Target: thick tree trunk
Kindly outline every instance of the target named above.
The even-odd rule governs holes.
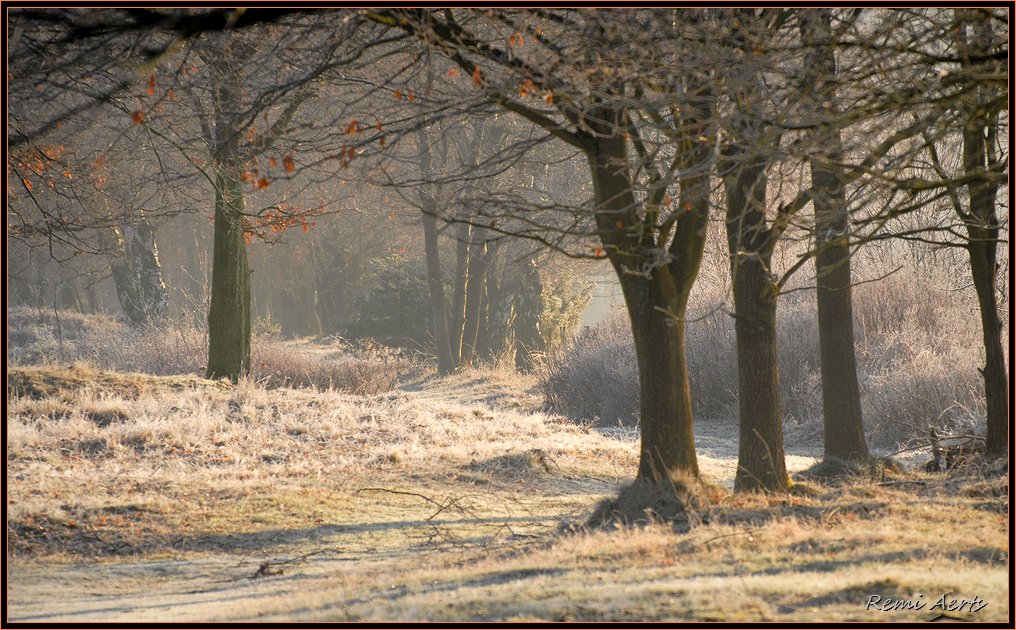
[[[687,267],[676,273],[670,266],[646,259],[650,252],[630,251],[626,234],[614,226],[631,215],[636,203],[630,183],[621,168],[626,162],[624,139],[606,138],[596,142],[587,154],[592,174],[598,230],[621,285],[631,322],[639,371],[641,446],[637,478],[653,482],[672,482],[699,476],[693,433],[691,399],[685,352],[684,317],[688,295],[695,278],[705,231],[679,235],[682,238],[697,238],[692,248],[698,247],[698,257],[691,256]],[[680,258],[687,252],[678,252]]]
[[[735,332],[737,351],[739,423],[739,459],[735,482],[735,491],[784,491],[790,486],[785,463],[776,335],[776,310],[778,291],[770,276],[773,235],[766,225],[765,207],[767,183],[764,160],[747,156],[732,148],[727,154],[734,160],[725,178],[727,201],[727,236],[731,262],[735,312]]]
[[[641,444],[638,477],[656,482],[698,476],[697,457],[694,446],[690,385],[685,352],[684,320],[685,306],[668,279],[666,270],[661,269],[650,278],[629,277],[621,281],[632,326],[639,371]]]
[[[215,179],[216,192],[211,302],[208,315],[209,347],[207,378],[227,378],[235,382],[249,370],[251,326],[250,309],[250,278],[243,224],[243,213],[245,204],[240,175],[235,168],[220,167]]]
[[[816,258],[818,317],[823,404],[824,456],[853,461],[864,461],[869,455],[865,438],[856,363],[852,304],[850,258],[844,219],[842,229],[816,219],[818,254]]]
[[[735,491],[753,491],[757,490],[782,491],[788,489],[789,481],[785,464],[776,335],[776,292],[769,278],[768,263],[751,257],[743,257],[737,264],[734,274],[735,332],[737,350],[739,425],[739,455],[735,483]]]
[[[987,413],[986,451],[997,455],[1007,453],[1009,444],[1008,391],[1008,374],[1006,368],[1001,336],[1002,322],[998,315],[995,279],[997,275],[997,265],[993,248],[987,247],[985,242],[972,241],[968,246],[975,289],[977,293],[986,359],[985,367],[981,371],[985,386]]]
[[[424,208],[422,219],[424,228],[426,261],[429,293],[431,303],[433,330],[437,353],[439,374],[446,375],[454,371],[455,365],[452,357],[451,342],[448,327],[444,289],[438,246],[437,221],[433,214],[434,208]]]
[[[816,97],[812,112],[826,119],[812,135],[813,150],[819,154],[810,161],[815,219],[817,298],[824,429],[824,456],[860,462],[869,456],[864,434],[860,392],[856,363],[853,321],[848,212],[845,191],[837,169],[831,165],[841,162],[843,154],[840,132],[829,118],[836,115],[836,62],[833,49],[826,44],[830,40],[831,12],[826,9],[802,11],[802,38],[814,46],[805,56],[804,71]]]

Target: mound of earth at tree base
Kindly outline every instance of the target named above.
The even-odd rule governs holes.
[[[832,457],[827,457],[812,466],[796,475],[797,479],[830,482],[847,480],[851,478],[868,477],[879,480],[884,480],[888,477],[899,475],[902,471],[901,467],[898,462],[888,457],[870,457],[862,461],[853,461]]]
[[[675,531],[685,532],[702,523],[702,513],[710,504],[702,482],[682,480],[656,482],[648,479],[637,479],[633,483],[622,488],[616,497],[600,503],[585,524],[587,528],[610,529],[621,527],[642,526],[655,522],[665,522],[673,525]]]

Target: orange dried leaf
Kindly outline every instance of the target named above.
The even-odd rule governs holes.
[[[476,65],[473,72],[472,76],[472,80],[475,86],[479,86],[481,83],[481,73],[480,66]]]
[[[33,188],[31,182],[26,178],[22,178],[23,185],[24,185],[27,190],[31,191]]]
[[[132,118],[132,122],[136,125],[140,125],[145,120],[145,116],[143,112],[138,110],[133,113]]]
[[[295,170],[295,164],[294,160],[291,155],[283,156],[283,166],[286,172],[291,173]]]
[[[269,161],[269,166],[271,167],[275,167],[277,166],[277,162],[275,158],[271,158]]]
[[[255,184],[258,188],[263,190],[270,186],[270,182],[267,178],[261,177]]]
[[[447,76],[451,77],[455,77],[459,75],[459,70],[455,68],[453,68],[449,70],[448,69]]]
[[[594,248],[594,255],[598,257],[602,257],[604,255],[604,251],[602,247],[598,246]]]

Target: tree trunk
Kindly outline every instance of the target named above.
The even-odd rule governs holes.
[[[684,322],[685,308],[672,286],[665,277],[669,273],[661,267],[651,278],[629,277],[622,284],[633,331],[639,372],[641,444],[638,477],[656,482],[698,476],[697,457],[694,446],[690,386],[686,359]]]
[[[207,371],[207,378],[227,378],[235,382],[249,370],[251,326],[250,309],[250,278],[243,226],[243,213],[245,204],[240,175],[238,169],[221,166],[215,177],[216,190],[211,302],[208,315],[209,349]]]
[[[824,456],[860,462],[869,456],[865,439],[855,353],[849,242],[849,219],[845,191],[838,170],[831,165],[843,161],[843,151],[840,130],[827,119],[812,136],[813,150],[822,154],[810,160],[815,224],[817,298],[824,429]],[[826,44],[830,38],[831,12],[826,9],[802,11],[802,38],[814,46],[805,56],[804,70],[816,99],[811,112],[824,117],[836,117],[836,63],[833,49]],[[832,107],[824,107],[817,101],[823,101]]]
[[[726,153],[737,161],[725,177],[727,201],[727,233],[734,297],[738,376],[739,432],[739,460],[735,480],[735,491],[784,491],[790,486],[785,464],[776,334],[776,311],[778,291],[770,276],[772,249],[772,233],[766,226],[765,207],[767,182],[764,159],[746,157],[735,148]]]
[[[785,465],[779,377],[777,364],[776,319],[776,291],[769,279],[768,262],[750,258],[741,258],[734,273],[735,330],[737,350],[739,422],[739,457],[735,483],[735,491],[751,491],[758,490],[781,491],[788,489],[789,481]]]
[[[473,231],[471,244],[469,249],[467,281],[466,285],[462,348],[462,364],[472,364],[475,358],[480,332],[486,280],[486,254],[488,245],[485,228],[475,227]]]
[[[181,266],[186,278],[182,285],[184,289],[184,294],[191,307],[190,318],[196,327],[202,325],[205,320],[204,314],[208,297],[207,292],[208,279],[207,274],[207,255],[196,230],[184,237],[185,253],[185,258]]]
[[[437,199],[441,195],[442,184],[434,182],[431,151],[431,139],[426,129],[420,129],[418,135],[420,171],[424,182],[419,189],[425,241],[425,253],[428,285],[432,314],[432,327],[438,362],[438,373],[442,375],[450,374],[456,367],[452,354],[452,345],[450,336],[442,270],[440,260],[436,214],[437,208]],[[447,156],[447,141],[438,144],[439,159],[443,165]]]
[[[471,225],[467,223],[461,223],[456,226],[456,271],[452,305],[450,340],[452,356],[456,368],[462,364],[466,300],[466,291],[469,275],[468,270],[471,235]]]
[[[966,227],[968,238],[967,248],[971,264],[971,272],[979,306],[986,362],[981,372],[984,379],[987,411],[986,452],[997,455],[1008,453],[1008,377],[1001,340],[1001,324],[995,292],[998,272],[997,253],[1000,231],[996,208],[998,182],[989,178],[992,172],[1000,172],[1003,164],[995,153],[1000,105],[996,105],[997,88],[984,85],[976,87],[965,95],[962,104],[966,119],[963,130],[963,169],[965,175],[974,176],[968,185],[969,210],[957,209]],[[980,70],[978,63],[970,59],[970,54],[987,54],[993,49],[994,37],[989,16],[976,10],[957,10],[957,25],[952,32],[963,61],[964,71],[975,77]],[[966,33],[969,25],[971,29],[969,41]]]
[[[514,324],[516,351],[516,369],[529,372],[533,367],[533,354],[544,350],[546,341],[540,327],[540,320],[543,310],[542,283],[535,257],[530,257],[521,263],[522,268],[516,276],[517,280],[513,284],[514,289],[515,319]]]
[[[609,137],[595,141],[587,152],[593,183],[598,231],[622,288],[631,322],[639,370],[641,446],[637,478],[653,482],[672,482],[699,476],[693,433],[691,399],[685,352],[684,317],[688,295],[695,278],[705,233],[681,234],[682,239],[697,236],[698,258],[692,256],[688,266],[677,273],[668,265],[651,265],[643,274],[638,271],[651,252],[632,250],[624,233],[614,227],[621,217],[630,217],[636,202],[630,183],[620,165],[628,163],[623,138]]]
[[[1008,379],[1001,337],[1002,322],[998,315],[995,280],[998,267],[995,260],[994,247],[987,247],[988,241],[975,241],[973,233],[968,247],[974,284],[978,299],[986,361],[985,366],[981,371],[985,386],[987,413],[986,452],[997,455],[1007,453],[1009,444],[1008,433],[1009,426],[1008,409]],[[968,228],[970,232],[976,231]]]
[[[439,374],[445,375],[453,372],[456,367],[453,360],[446,312],[444,288],[438,246],[437,221],[433,213],[434,209],[424,208],[422,220],[424,228],[426,260],[428,283],[432,312],[433,331],[437,352]]]
[[[139,211],[135,216],[129,217],[126,212],[121,214],[119,227],[115,230],[117,254],[111,263],[111,270],[119,301],[130,322],[137,326],[147,325],[164,317],[168,307],[168,293],[164,283],[154,233],[143,212]]]

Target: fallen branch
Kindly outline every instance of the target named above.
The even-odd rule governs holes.
[[[323,553],[328,550],[322,549],[298,556],[287,560],[275,562],[276,561],[263,561],[253,575],[249,576],[251,580],[269,576],[282,575],[283,571],[280,569],[273,568],[295,563],[316,555]]]

